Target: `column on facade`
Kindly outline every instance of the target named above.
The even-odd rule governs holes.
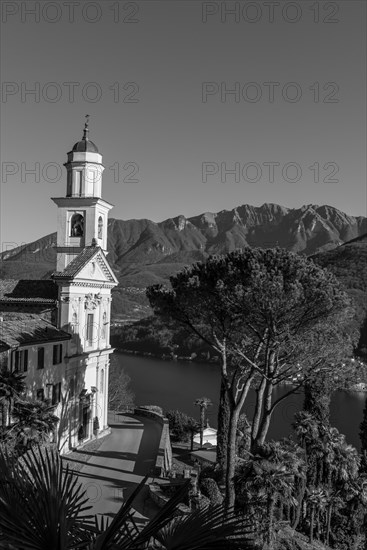
[[[99,420],[100,428],[102,428],[103,424],[103,420],[104,419],[100,418],[101,414],[100,401],[99,397],[100,389],[98,381],[99,383],[99,360],[96,361],[98,361],[96,367],[96,377],[95,386],[97,389],[97,391],[95,395],[95,405],[96,411],[95,416],[97,416]]]
[[[106,358],[104,372],[104,393],[103,397],[104,401],[104,417],[103,421],[104,425],[104,428],[107,428],[108,424],[108,398],[109,376],[109,366],[110,360],[109,355],[106,355]]]
[[[78,318],[78,329],[77,348],[77,352],[78,354],[82,352],[83,351],[82,342],[81,344],[83,328],[82,327],[82,322],[83,314],[82,316],[83,306],[83,302],[82,297],[79,297]]]
[[[108,297],[110,298],[107,298],[107,308],[106,306],[107,318],[106,337],[106,347],[108,347],[110,342],[110,335],[111,315],[111,305],[112,297]]]
[[[99,306],[99,314],[98,333],[98,349],[101,349],[101,334],[103,318],[102,319],[103,304],[104,300],[101,300]]]

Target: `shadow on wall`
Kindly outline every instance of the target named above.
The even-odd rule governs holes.
[[[93,401],[84,387],[87,362],[86,357],[80,357],[73,363],[72,356],[65,359],[67,352],[65,344],[70,341],[63,341],[63,355],[61,363],[53,364],[52,352],[47,355],[48,359],[45,363],[43,368],[38,368],[36,363],[28,367],[26,383],[26,394],[33,399],[37,399],[37,392],[41,392],[41,400],[48,400],[50,404],[55,406],[54,414],[59,418],[54,435],[54,441],[57,445],[60,452],[66,452],[81,443],[83,439],[92,438],[96,423],[92,417]],[[78,350],[81,343],[79,335],[74,333],[73,337]],[[97,416],[100,426],[102,423],[102,411],[97,409]],[[26,341],[27,332],[20,335]],[[68,327],[63,327],[64,331],[70,332]],[[42,347],[41,343],[32,348]],[[50,347],[54,344],[50,341]]]

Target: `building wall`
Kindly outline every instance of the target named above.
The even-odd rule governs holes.
[[[59,328],[72,334],[72,339],[69,345],[68,355],[88,352],[109,347],[110,331],[110,320],[111,302],[110,289],[97,286],[90,286],[86,287],[73,285],[60,287],[60,294]],[[93,315],[93,334],[91,342],[88,340],[88,315]]]
[[[44,388],[45,392],[45,397],[48,397],[46,384],[55,384],[60,382],[64,382],[65,374],[65,364],[64,359],[67,348],[67,341],[53,341],[32,345],[19,347],[16,351],[28,351],[28,362],[27,371],[23,373],[26,375],[26,395],[29,397],[36,397],[37,390]],[[62,346],[61,357],[61,363],[53,364],[54,345]],[[38,368],[38,359],[39,355],[38,350],[44,348],[44,368]],[[14,370],[15,367],[15,350],[11,355],[11,365]],[[24,372],[21,366],[20,372]]]
[[[98,418],[99,430],[105,430],[108,426],[108,397],[109,355],[113,350],[109,344],[110,330],[111,289],[98,282],[94,284],[89,281],[74,280],[71,284],[60,284],[59,327],[72,335],[72,339],[68,343],[66,353],[66,378],[68,387],[74,389],[71,393],[73,397],[69,406],[71,410],[68,431],[68,442],[64,441],[65,450],[77,446],[80,442],[78,438],[78,431],[83,423],[86,440],[96,435],[94,428],[94,419]],[[87,425],[83,414],[83,405],[82,400],[79,396],[83,389],[86,393],[89,407]],[[88,341],[88,315],[93,315],[93,332],[92,339]],[[96,276],[100,275],[96,266]]]
[[[35,345],[21,346],[9,353],[9,365],[14,371],[15,367],[15,356],[16,352],[28,352],[28,357],[27,370],[24,372],[24,364],[20,363],[18,370],[26,376],[25,380],[26,388],[25,394],[27,398],[35,400],[42,397],[37,393],[42,390],[44,399],[56,400],[52,403],[56,405],[54,413],[60,418],[59,425],[57,429],[58,435],[61,435],[60,426],[64,426],[64,417],[69,413],[66,407],[68,383],[66,373],[65,355],[67,348],[67,341],[55,341],[42,343]],[[53,364],[54,345],[61,346],[61,360],[58,364]],[[39,348],[44,348],[44,368],[38,368]]]
[[[38,392],[42,389],[45,400],[57,397],[55,414],[60,419],[57,428],[57,440],[62,453],[66,452],[80,444],[78,433],[83,422],[83,408],[88,408],[88,420],[84,428],[84,441],[93,438],[97,433],[94,422],[98,418],[99,431],[107,430],[108,406],[109,355],[112,350],[111,348],[104,351],[96,351],[75,356],[69,356],[69,341],[48,342],[37,345],[23,346],[9,352],[4,352],[3,356],[8,355],[9,366],[13,369],[15,368],[15,351],[28,351],[27,371],[23,373],[26,377],[26,397],[37,400]],[[53,364],[54,345],[62,345],[61,363]],[[44,348],[44,368],[38,368],[38,348]],[[87,396],[84,402],[81,396],[83,389]],[[23,372],[22,363],[18,371]]]

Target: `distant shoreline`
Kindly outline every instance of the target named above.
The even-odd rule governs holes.
[[[147,352],[115,347],[115,351],[119,353],[157,359],[167,361],[184,361],[196,363],[203,363],[212,365],[219,363],[219,358],[213,358],[209,360],[206,359],[204,360],[197,357],[179,356],[175,355],[175,356],[163,354],[155,354],[151,352]],[[357,383],[354,387],[345,388],[339,391],[344,391],[356,393],[367,393],[367,383]],[[293,385],[289,382],[285,382],[281,385]]]
[[[190,362],[211,364],[215,364],[219,363],[219,358],[215,357],[211,359],[201,359],[198,357],[182,356],[166,354],[155,354],[151,352],[147,352],[115,347],[115,351],[125,354],[132,355],[147,357],[150,357],[162,360],[169,361],[185,361]]]

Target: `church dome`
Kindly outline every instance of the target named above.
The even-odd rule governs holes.
[[[97,146],[91,141],[90,141],[88,137],[89,129],[89,115],[86,115],[86,120],[82,139],[73,145],[72,152],[84,152],[99,153]]]
[[[87,139],[83,139],[79,141],[73,146],[72,151],[75,152],[88,152],[97,153],[99,152],[97,147],[93,142],[86,138]]]

